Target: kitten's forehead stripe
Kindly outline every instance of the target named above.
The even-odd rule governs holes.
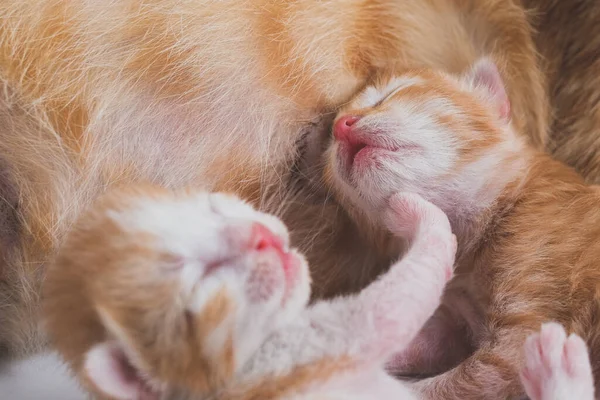
[[[394,78],[389,82],[382,87],[384,88],[379,88],[379,85],[368,86],[363,93],[359,97],[357,104],[360,108],[376,107],[392,96],[399,90],[422,82],[421,78],[417,76],[411,76],[407,75]]]

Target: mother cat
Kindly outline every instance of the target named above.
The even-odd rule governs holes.
[[[544,145],[547,117],[545,94],[525,13],[520,6],[505,0],[345,1],[139,0],[104,2],[81,0],[4,0],[0,6],[0,156],[0,255],[0,344],[6,355],[17,356],[37,351],[45,342],[38,320],[38,290],[46,261],[53,255],[73,220],[90,201],[112,185],[147,180],[168,187],[191,185],[214,191],[232,191],[258,204],[265,211],[276,212],[279,205],[268,201],[267,189],[281,186],[280,168],[286,168],[294,158],[294,149],[304,126],[347,100],[349,96],[367,82],[373,71],[392,73],[399,67],[423,65],[458,73],[483,54],[490,54],[500,65],[507,85],[517,132],[533,132],[531,141],[539,146]],[[328,269],[325,262],[315,268]]]

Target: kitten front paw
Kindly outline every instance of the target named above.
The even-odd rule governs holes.
[[[585,342],[578,336],[574,334],[567,336],[563,327],[555,322],[542,325],[540,333],[534,334],[527,338],[525,346],[525,366],[521,373],[521,379],[528,396],[533,400],[563,400],[567,399],[588,400],[594,400],[594,386],[589,357]]]
[[[388,202],[388,207],[384,215],[384,222],[390,231],[397,236],[407,239],[415,246],[431,249],[430,256],[439,258],[439,262],[431,265],[442,266],[447,280],[451,279],[457,246],[457,241],[446,215],[441,209],[414,193],[401,192],[392,196]]]
[[[288,231],[277,217],[259,212],[235,197],[218,193],[194,192],[174,192],[160,188],[144,186],[117,190],[107,195],[79,220],[60,251],[54,266],[50,268],[45,290],[49,330],[59,350],[82,371],[100,390],[116,398],[126,399],[148,387],[160,392],[171,386],[186,388],[195,393],[207,393],[229,382],[272,332],[298,315],[308,302],[310,287],[308,268],[303,257],[289,247]]]

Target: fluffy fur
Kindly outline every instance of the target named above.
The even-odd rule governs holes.
[[[573,166],[590,182],[600,183],[600,96],[598,90],[600,84],[600,4],[593,0],[579,0],[574,2],[557,0],[520,0],[529,11],[529,18],[535,31],[534,39],[543,57],[543,69],[545,73],[551,108],[549,127],[548,149],[556,158]]]
[[[38,350],[46,342],[39,324],[39,288],[46,269],[74,220],[95,198],[116,183],[125,184],[147,180],[169,188],[186,186],[234,192],[265,210],[287,215],[294,239],[311,258],[320,295],[361,287],[378,269],[357,270],[375,258],[375,250],[364,250],[356,229],[334,204],[331,212],[319,204],[299,210],[288,193],[276,195],[287,181],[284,175],[295,156],[295,145],[306,126],[344,102],[376,72],[390,74],[408,65],[423,65],[459,73],[483,53],[491,53],[502,67],[513,107],[513,120],[519,131],[528,133],[532,142],[541,146],[545,141],[547,115],[543,82],[536,63],[535,51],[523,8],[505,0],[468,1],[458,0],[432,0],[415,2],[377,1],[225,1],[171,0],[100,2],[77,0],[5,0],[0,6],[0,196],[4,201],[0,223],[8,228],[0,233],[0,347],[13,357]],[[388,265],[397,252],[380,255],[378,265]],[[344,234],[330,239],[341,224]],[[347,250],[336,258],[336,245]],[[347,247],[360,249],[356,257]]]
[[[446,211],[459,242],[455,277],[448,287],[441,307],[415,340],[413,347],[397,357],[391,367],[399,374],[436,375],[415,384],[415,388],[427,399],[478,399],[509,398],[523,394],[518,374],[524,362],[521,346],[527,336],[538,329],[541,323],[552,320],[581,336],[589,345],[594,375],[599,382],[598,290],[600,282],[598,267],[600,227],[600,193],[597,187],[587,185],[575,171],[527,145],[511,122],[508,112],[510,104],[495,64],[485,59],[475,64],[471,72],[458,76],[427,70],[413,70],[391,80],[386,78],[365,89],[341,112],[334,125],[334,138],[328,152],[327,180],[339,198],[356,218],[376,229],[379,223],[375,217],[389,195],[398,191],[411,191],[419,194]]]
[[[384,371],[385,360],[407,346],[438,305],[446,281],[450,278],[457,244],[447,219],[439,209],[414,194],[395,194],[380,217],[397,239],[410,238],[413,244],[405,257],[393,265],[388,273],[357,295],[318,302],[307,308],[310,286],[308,267],[303,257],[290,248],[286,229],[276,218],[260,212],[231,196],[201,192],[174,193],[148,186],[109,193],[80,218],[63,245],[55,263],[49,268],[45,286],[45,315],[53,343],[77,374],[99,395],[120,399],[184,398],[245,399],[313,399],[315,395],[329,399],[413,399],[408,389]]]
[[[451,278],[456,246],[447,218],[438,208],[413,194],[395,194],[378,218],[398,240],[409,239],[413,242],[406,256],[392,266],[389,272],[357,295],[306,305],[310,288],[308,268],[302,256],[289,248],[289,237],[283,225],[274,217],[258,212],[234,197],[202,192],[172,192],[149,186],[112,191],[80,218],[66,240],[54,265],[49,268],[45,290],[47,323],[55,344],[88,389],[100,398],[127,399],[208,399],[229,400],[374,399],[406,400],[419,398],[404,384],[388,375],[382,368],[391,355],[406,348],[437,307],[446,281]],[[525,364],[520,376],[531,400],[593,399],[593,380],[585,343],[576,335],[567,336],[559,324],[547,324],[525,342]]]

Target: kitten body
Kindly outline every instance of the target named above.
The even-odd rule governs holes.
[[[47,324],[55,344],[74,371],[98,398],[150,400],[154,399],[281,400],[295,399],[362,400],[372,399],[415,400],[419,398],[406,384],[391,377],[383,365],[396,352],[413,346],[415,335],[437,307],[446,281],[451,278],[456,245],[447,217],[436,207],[414,194],[400,193],[391,197],[381,218],[392,234],[412,242],[407,254],[383,276],[358,294],[307,305],[310,287],[307,264],[299,253],[289,249],[289,236],[278,219],[256,211],[235,197],[194,191],[176,192],[150,186],[111,191],[82,215],[68,237],[55,265],[51,266],[45,288]],[[520,375],[532,400],[565,400],[574,393],[582,400],[593,399],[593,379],[584,341],[576,335],[567,336],[559,324],[545,324],[539,332],[528,338],[524,351],[526,363]]]
[[[270,215],[260,213],[232,196],[194,191],[183,193],[148,187],[111,192],[80,218],[49,271],[45,286],[45,312],[53,343],[87,387],[101,396],[122,399],[184,398],[249,399],[371,399],[414,399],[411,390],[384,371],[385,360],[406,346],[437,307],[445,283],[452,274],[456,242],[446,218],[439,209],[415,195],[399,194],[392,198],[384,216],[392,233],[414,241],[406,256],[392,266],[389,272],[358,294],[307,305],[310,289],[309,269],[301,254],[289,249],[289,236],[282,222]]]
[[[600,253],[600,193],[597,187],[587,185],[575,171],[527,145],[510,122],[510,106],[500,77],[493,63],[483,60],[476,64],[471,72],[458,78],[429,70],[408,72],[392,80],[385,80],[360,93],[339,116],[334,125],[334,138],[328,153],[327,179],[339,198],[358,220],[376,227],[381,223],[375,217],[389,194],[399,190],[414,191],[438,206],[447,213],[459,242],[455,278],[449,283],[440,308],[415,340],[413,348],[400,355],[390,366],[400,374],[437,375],[414,384],[427,399],[472,399],[511,398],[524,394],[518,375],[523,365],[522,342],[545,321],[556,321],[585,339],[589,347],[594,372],[598,367],[598,291],[600,280],[597,258]]]

